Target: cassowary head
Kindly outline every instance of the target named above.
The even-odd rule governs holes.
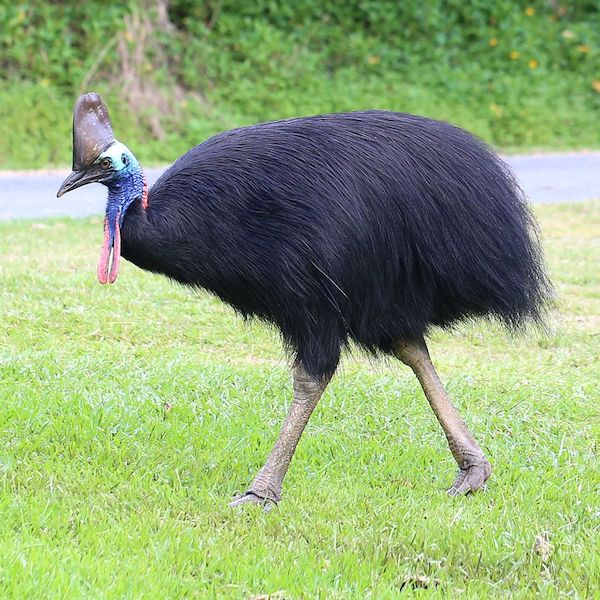
[[[104,240],[98,270],[98,278],[101,283],[114,282],[118,273],[120,253],[120,228],[126,211],[133,201],[139,198],[146,202],[146,184],[140,165],[131,151],[114,137],[107,109],[100,95],[92,92],[79,97],[74,109],[73,126],[73,170],[64,181],[57,193],[57,198],[69,191],[90,183],[97,182],[106,185],[109,191],[105,217]],[[112,259],[109,272],[109,259],[112,251]]]

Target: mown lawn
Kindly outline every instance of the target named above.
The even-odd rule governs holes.
[[[95,282],[95,264],[101,238],[101,220],[0,223],[0,595],[4,598],[258,598],[395,598],[400,593],[445,597],[464,591],[468,597],[600,597],[600,202],[538,208],[550,267],[560,298],[547,335],[535,332],[514,340],[491,324],[464,325],[452,334],[437,332],[430,349],[450,392],[496,467],[485,493],[453,500],[444,494],[456,471],[444,438],[413,376],[400,364],[371,361],[361,356],[346,360],[315,413],[297,452],[280,506],[269,513],[228,508],[229,499],[248,484],[274,441],[291,392],[288,364],[275,332],[259,324],[244,324],[222,303],[125,264],[115,286],[102,287]]]

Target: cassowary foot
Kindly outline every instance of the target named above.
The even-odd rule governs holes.
[[[458,474],[452,486],[448,491],[449,496],[455,496],[462,495],[479,490],[484,484],[491,474],[492,468],[488,460],[482,456],[481,458],[469,465],[460,469]]]
[[[231,507],[238,507],[247,504],[253,504],[262,506],[264,512],[268,512],[279,503],[279,497],[275,498],[275,495],[269,491],[263,492],[248,490],[235,498],[229,505]]]

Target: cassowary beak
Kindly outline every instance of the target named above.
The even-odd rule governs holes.
[[[62,183],[57,193],[57,197],[60,197],[64,194],[75,189],[90,183],[98,182],[104,174],[100,172],[93,170],[73,170]]]

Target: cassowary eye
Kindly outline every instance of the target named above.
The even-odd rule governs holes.
[[[110,158],[104,158],[101,162],[100,164],[103,169],[106,169],[110,168],[111,164],[111,162]]]

